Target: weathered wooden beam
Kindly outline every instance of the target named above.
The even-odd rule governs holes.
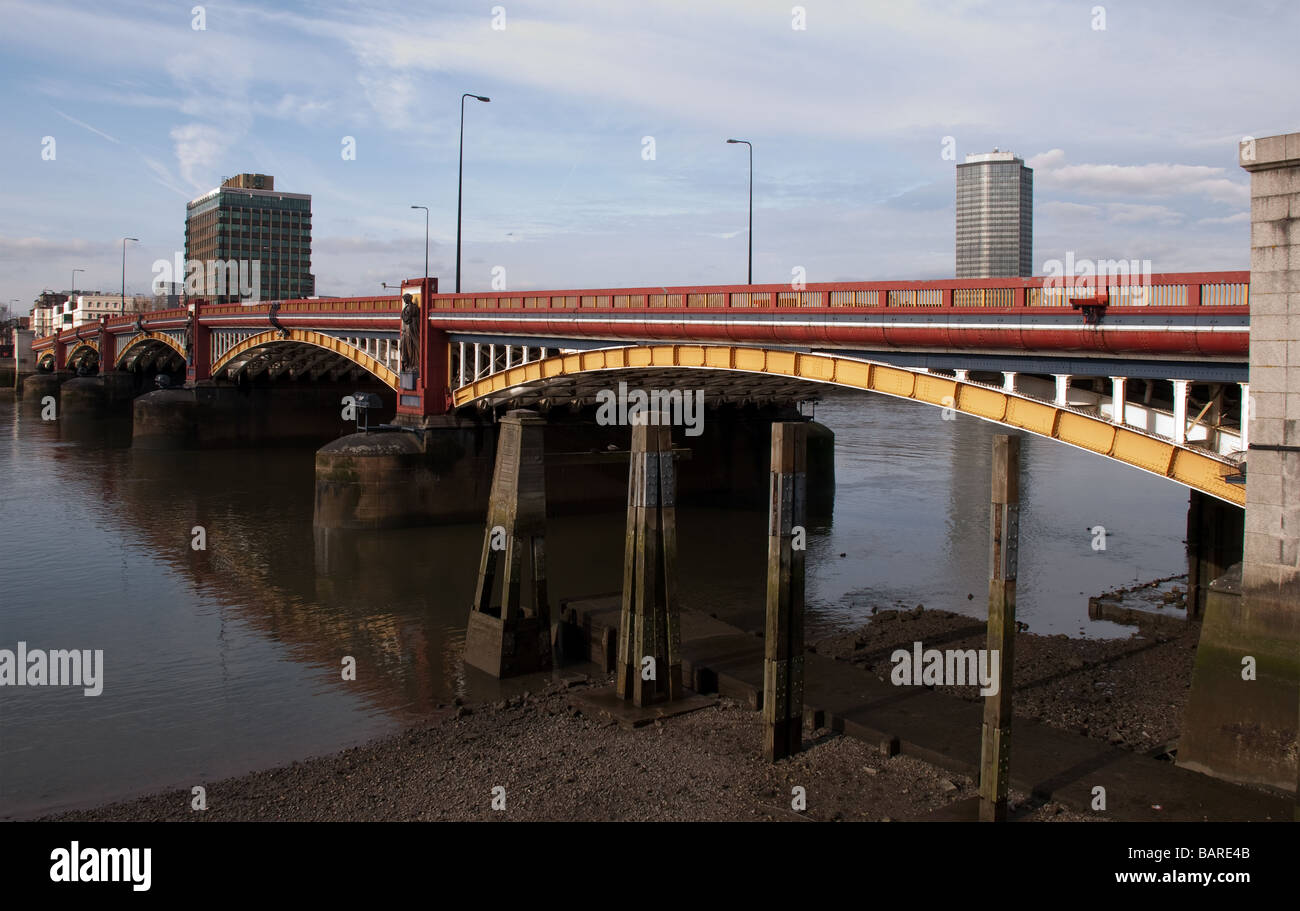
[[[621,614],[615,688],[618,697],[639,707],[676,699],[683,697],[680,621],[675,582],[676,576],[675,470],[670,427],[639,424],[632,427],[632,446],[629,469],[629,488]]]
[[[807,424],[803,422],[773,422],[771,432],[770,494],[763,704],[764,732],[764,755],[772,762],[801,751],[803,716],[803,623],[805,580],[804,539],[805,532]]]
[[[546,513],[543,444],[545,420],[530,411],[512,411],[502,418],[477,584],[467,628],[465,662],[500,678],[552,668],[551,629],[544,546]],[[525,556],[531,572],[531,605],[522,601]],[[501,576],[500,601],[494,597],[497,577]]]
[[[990,552],[989,608],[986,646],[991,657],[995,653],[999,656],[997,690],[985,697],[980,773],[980,821],[1006,821],[1012,718],[1012,684],[1016,628],[1015,611],[1019,529],[1019,507],[1020,437],[1000,434],[993,437]]]

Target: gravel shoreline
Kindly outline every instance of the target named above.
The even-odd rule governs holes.
[[[191,810],[191,791],[173,790],[101,807],[43,817],[63,821],[282,821],[657,820],[664,821],[915,820],[978,792],[973,780],[907,756],[882,758],[872,746],[825,730],[805,731],[805,751],[775,765],[760,759],[761,714],[724,697],[714,706],[631,731],[583,709],[572,697],[612,681],[559,670],[542,689],[495,703],[451,706],[427,723],[342,752],[205,784],[207,809]],[[1015,655],[1015,714],[1141,752],[1158,753],[1176,739],[1191,677],[1199,626],[1180,631],[1139,629],[1128,639],[1085,640],[1020,632]],[[811,649],[889,679],[891,651],[921,640],[927,648],[983,648],[984,625],[971,617],[922,608],[878,611],[863,628],[812,642]],[[1035,822],[1097,819],[1055,803],[1031,804],[1026,794],[1012,791],[1013,816]],[[965,699],[980,700],[977,687],[935,687]],[[792,808],[794,788],[804,788],[806,808]],[[494,788],[504,788],[505,809],[493,809]]]
[[[773,764],[760,759],[761,715],[733,700],[721,698],[716,706],[629,731],[600,716],[588,716],[569,697],[606,680],[589,683],[557,682],[538,693],[484,706],[463,706],[430,724],[339,753],[205,785],[207,810],[192,811],[190,791],[174,790],[108,806],[46,817],[57,821],[546,821],[806,821],[915,819],[977,792],[975,782],[906,756],[884,759],[869,745],[825,731],[808,731],[809,742],[799,757]],[[1086,818],[1056,804],[1026,807],[1019,813],[1029,819],[1069,820]],[[791,807],[796,786],[804,789],[807,807],[799,812]],[[505,810],[493,809],[493,788],[505,787]],[[1011,804],[1018,807],[1028,796],[1015,792]]]

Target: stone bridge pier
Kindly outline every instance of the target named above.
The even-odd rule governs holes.
[[[500,425],[467,409],[429,417],[400,431],[358,433],[340,437],[317,451],[314,521],[318,533],[339,530],[449,524],[481,521],[488,505]],[[679,470],[679,490],[683,505],[741,509],[762,507],[768,495],[768,443],[772,421],[799,417],[777,406],[722,407],[711,411],[702,436],[688,437],[675,427],[676,444],[691,451]],[[631,426],[599,426],[591,406],[578,411],[556,407],[545,414],[546,500],[551,515],[576,514],[626,507]],[[834,433],[819,423],[809,422],[809,500],[812,519],[826,519],[834,506]]]
[[[1243,560],[1210,584],[1190,696],[1177,757],[1179,764],[1223,778],[1292,790],[1297,788],[1297,731],[1300,726],[1300,133],[1242,141],[1239,164],[1251,174],[1250,405]]]

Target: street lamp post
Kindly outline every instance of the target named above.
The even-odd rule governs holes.
[[[423,209],[426,214],[426,231],[425,244],[424,271],[423,276],[427,278],[429,269],[428,266],[429,240],[429,210],[427,206],[412,205],[411,209]]]
[[[72,285],[69,294],[69,302],[72,302],[75,296],[75,277],[76,273],[86,271],[83,269],[75,268],[71,270],[71,279]]]
[[[734,139],[729,139],[725,141],[730,144],[746,144],[749,149],[749,211],[748,234],[748,284],[753,284],[752,271],[752,242],[753,238],[752,231],[753,199],[753,172],[752,145],[749,141]]]
[[[473,98],[484,103],[491,102],[489,97],[464,93],[461,100],[460,143],[458,180],[457,240],[456,261],[456,293],[461,293],[461,234],[462,212],[463,182],[463,150],[464,102],[466,98]]]
[[[122,243],[122,264],[121,287],[121,299],[122,313],[126,314],[125,297],[125,264],[126,244],[128,241],[139,242],[139,238],[129,237],[124,237]]]

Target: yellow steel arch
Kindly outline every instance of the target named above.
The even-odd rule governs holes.
[[[1185,447],[1100,418],[981,385],[884,364],[817,354],[734,346],[662,345],[601,349],[561,355],[514,367],[455,390],[454,401],[457,407],[502,390],[555,377],[604,370],[675,367],[737,371],[776,375],[864,390],[935,405],[1059,441],[1154,473],[1238,506],[1245,506],[1245,486],[1226,483],[1227,463],[1203,451]]]
[[[362,367],[394,390],[398,388],[399,379],[395,371],[344,341],[325,334],[309,330],[291,329],[285,334],[273,329],[250,337],[235,345],[213,364],[211,372],[214,376],[235,358],[251,349],[277,343],[305,343],[328,350]]]
[[[183,347],[168,334],[161,332],[137,333],[118,353],[117,365],[121,365],[133,348],[151,342],[158,342],[172,349],[184,359],[186,356]]]
[[[66,363],[73,363],[83,351],[88,349],[95,352],[97,356],[99,352],[99,345],[97,340],[84,340],[78,339],[75,344],[69,347],[66,358]]]

